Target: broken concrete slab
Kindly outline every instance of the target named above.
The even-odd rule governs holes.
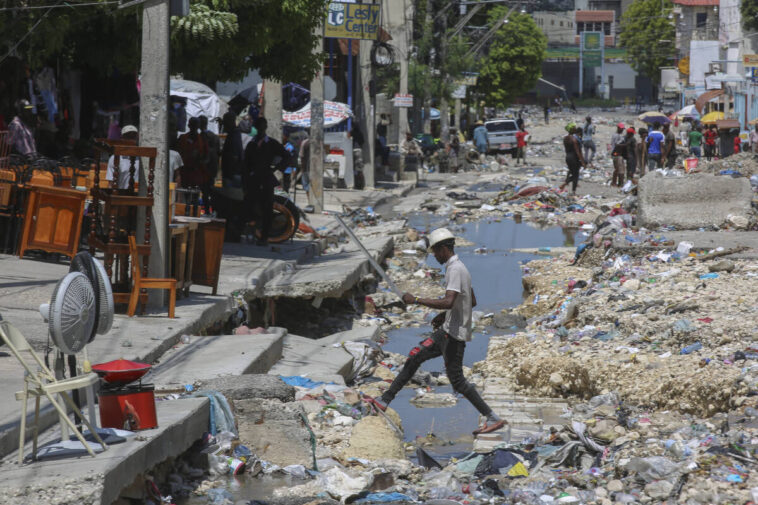
[[[360,252],[354,244],[346,244],[343,252],[335,254],[325,255],[315,258],[306,264],[298,265],[279,273],[265,285],[263,292],[264,297],[315,298],[339,297],[361,281],[361,277],[370,272],[371,268],[367,258]],[[392,237],[373,237],[362,242],[376,260],[380,261],[392,251],[394,242]]]
[[[301,416],[305,416],[305,410],[297,403],[282,403],[276,400],[259,399],[233,401],[234,408],[238,424],[238,430],[240,442],[249,447],[259,458],[281,466],[301,464],[310,467],[313,460],[310,435]]]
[[[254,373],[266,373],[281,358],[285,331],[276,328],[274,333],[246,335],[191,336],[188,344],[180,345],[165,355],[158,366],[151,372],[150,379],[159,388],[174,388],[201,381],[226,376],[235,376]],[[219,367],[218,358],[223,358],[223,365]]]
[[[138,436],[120,444],[110,445],[109,449],[92,457],[67,458],[40,461],[18,466],[14,457],[8,457],[0,467],[3,477],[0,482],[0,490],[5,505],[24,505],[34,503],[94,503],[111,504],[118,498],[122,489],[131,484],[138,475],[168,458],[175,457],[183,453],[208,430],[210,403],[206,397],[157,402],[156,406],[159,428],[141,431]]]
[[[637,218],[640,225],[650,228],[665,225],[681,229],[694,229],[714,225],[719,227],[728,222],[730,215],[750,220],[752,192],[749,180],[745,178],[735,178],[705,174],[694,174],[683,177],[665,177],[656,172],[645,175],[639,182],[638,192],[639,198],[639,210]]]
[[[294,335],[287,335],[284,339],[281,359],[270,369],[269,374],[281,376],[305,376],[314,380],[328,382],[333,381],[335,375],[341,377],[344,381],[350,379],[354,357],[340,347],[334,347],[332,342],[327,344],[320,341]]]
[[[239,400],[256,398],[263,399],[275,399],[284,402],[290,402],[295,400],[295,388],[285,383],[277,376],[266,374],[246,374],[244,375],[230,376],[201,381],[199,388],[219,391],[229,400]]]

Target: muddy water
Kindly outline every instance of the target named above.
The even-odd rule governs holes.
[[[523,299],[521,279],[521,265],[539,256],[529,254],[508,252],[515,248],[529,248],[571,246],[581,242],[584,238],[578,231],[559,228],[538,229],[526,223],[517,223],[510,219],[469,222],[454,233],[473,243],[473,246],[456,248],[456,252],[470,271],[478,305],[475,309],[487,313],[518,305]],[[408,401],[416,394],[414,390],[406,387],[391,405],[402,417],[406,440],[410,441],[433,432],[438,439],[453,442],[436,445],[429,451],[443,458],[448,457],[461,450],[470,450],[472,445],[471,431],[477,427],[478,413],[468,401],[461,397],[455,406],[444,408],[418,408]],[[384,348],[389,351],[405,354],[431,331],[429,326],[414,328],[403,328],[390,331]],[[501,331],[494,328],[487,328],[484,333],[475,333],[472,341],[467,346],[463,364],[469,366],[485,358],[490,334]],[[419,230],[425,231],[447,224],[428,213],[411,217],[408,222]],[[441,357],[422,364],[422,369],[432,372],[444,371]],[[433,256],[429,255],[426,261],[431,266],[439,267]],[[452,392],[450,387],[436,388],[436,392]],[[473,251],[482,248],[488,249],[485,255]]]

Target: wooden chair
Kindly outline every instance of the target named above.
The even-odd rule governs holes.
[[[128,239],[131,262],[133,285],[129,299],[128,314],[131,317],[135,315],[137,304],[140,297],[140,291],[148,289],[166,289],[170,290],[168,315],[171,319],[175,317],[176,291],[177,279],[165,278],[150,278],[142,277],[139,258],[135,235],[129,235]],[[142,304],[142,311],[144,311],[144,304]]]
[[[7,141],[9,134],[9,130],[0,130],[0,168],[7,168],[10,163],[9,155],[10,155],[11,146]]]

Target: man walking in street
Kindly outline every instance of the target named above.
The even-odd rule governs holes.
[[[476,122],[476,127],[473,132],[473,139],[475,146],[477,150],[480,154],[486,154],[489,148],[488,132],[486,128],[481,120]]]
[[[672,169],[674,167],[676,160],[676,136],[670,128],[670,124],[666,124],[663,126],[664,142],[664,146],[662,156],[662,162],[668,169]]]
[[[662,159],[662,148],[666,139],[660,129],[661,125],[657,121],[652,125],[652,129],[648,135],[646,141],[648,170],[651,171],[662,167],[661,163]]]
[[[637,167],[637,143],[635,137],[635,131],[633,127],[629,127],[626,131],[626,136],[624,140],[626,155],[626,174],[628,180],[632,180],[635,175]]]
[[[522,160],[523,164],[527,164],[525,162],[526,138],[528,136],[528,132],[525,129],[522,122],[519,131],[515,134],[517,142],[516,165],[519,161],[520,158]]]
[[[698,158],[702,157],[701,156],[701,148],[703,135],[701,131],[701,127],[697,125],[689,134],[689,138],[690,154]]]
[[[575,195],[579,178],[579,173],[582,166],[587,167],[583,157],[580,142],[582,131],[580,127],[571,127],[569,133],[564,137],[563,141],[565,152],[565,160],[568,168],[565,182],[560,187],[561,192],[569,184],[571,184],[571,194]]]
[[[614,170],[612,178],[611,186],[616,187],[622,187],[624,180],[624,160],[626,152],[624,141],[624,127],[623,123],[618,123],[616,132],[611,136],[611,152]]]
[[[718,136],[715,125],[710,125],[703,134],[704,142],[704,155],[709,162],[715,154],[716,142]]]
[[[245,192],[245,205],[248,213],[257,209],[258,225],[261,230],[261,234],[256,243],[262,246],[267,246],[273,218],[273,209],[274,189],[277,182],[273,174],[273,166],[278,158],[283,161],[288,161],[290,154],[278,141],[266,135],[267,121],[264,117],[257,117],[254,123],[257,133],[255,137],[248,143],[245,152],[246,171]]]
[[[596,147],[593,139],[596,129],[592,122],[591,116],[586,116],[586,122],[583,128],[582,139],[582,143],[584,150],[584,159],[587,165],[592,167],[592,162],[596,152]]]
[[[244,153],[242,145],[241,132],[236,123],[236,115],[232,112],[226,112],[223,117],[223,130],[226,134],[226,138],[222,150],[222,178],[224,187],[236,187],[238,188],[242,186],[242,175],[244,172]]]
[[[402,369],[389,388],[379,399],[366,399],[383,412],[399,392],[410,380],[423,362],[443,355],[447,376],[454,390],[467,398],[485,419],[484,425],[474,431],[475,435],[492,432],[500,429],[506,424],[492,410],[481,397],[473,385],[466,380],[463,373],[462,364],[466,343],[472,338],[472,307],[476,306],[476,298],[471,285],[470,273],[454,251],[455,238],[451,232],[445,228],[438,228],[429,235],[429,246],[437,261],[445,267],[445,279],[446,289],[445,296],[439,299],[423,298],[405,292],[402,297],[404,303],[421,305],[441,311],[432,321],[432,325],[435,330],[432,335],[412,350]]]

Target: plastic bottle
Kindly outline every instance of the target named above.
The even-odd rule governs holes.
[[[680,352],[680,354],[685,355],[690,354],[699,350],[702,348],[702,344],[700,342],[696,342],[683,348]]]

